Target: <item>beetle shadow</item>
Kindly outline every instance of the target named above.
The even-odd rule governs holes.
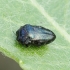
[[[47,54],[48,48],[48,46],[46,45],[39,46],[33,45],[29,45],[28,47],[24,45],[23,45],[17,41],[15,41],[15,45],[22,53],[26,52],[26,54],[31,54],[35,55],[35,54],[39,56],[43,56],[46,52]],[[20,49],[20,47],[21,47],[21,48]]]
[[[46,45],[38,46],[34,45],[30,45],[31,50],[34,50],[34,53],[40,56],[43,56],[48,50],[48,46]]]

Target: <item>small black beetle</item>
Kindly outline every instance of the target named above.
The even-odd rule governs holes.
[[[29,44],[37,45],[38,46],[51,43],[51,42],[55,40],[56,36],[51,30],[45,28],[40,26],[36,26],[28,24],[25,25],[20,27],[21,28],[17,30],[16,33],[17,38],[16,39],[17,41],[24,45],[29,46]]]

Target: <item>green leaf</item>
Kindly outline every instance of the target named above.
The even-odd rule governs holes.
[[[63,1],[59,0],[0,0],[0,51],[6,55],[7,56],[11,58],[16,61],[20,65],[22,69],[27,70],[69,70],[70,68],[70,6],[69,8],[70,4],[70,1],[68,0],[61,0]],[[21,25],[22,26],[26,24],[29,24],[27,23],[34,25],[38,25],[42,26],[51,30],[55,33],[57,37],[55,41],[54,42],[44,46],[38,47],[34,46],[30,46],[26,48],[26,47],[20,44],[16,41],[16,34],[15,34],[18,29],[19,29]]]

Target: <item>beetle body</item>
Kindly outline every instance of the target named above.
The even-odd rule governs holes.
[[[28,46],[30,44],[41,46],[40,45],[48,44],[55,40],[56,36],[52,31],[41,26],[36,26],[28,24],[25,25],[20,27],[21,28],[17,30],[16,33],[17,38],[16,38],[18,42],[19,42],[24,45]]]

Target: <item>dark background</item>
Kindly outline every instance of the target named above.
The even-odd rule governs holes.
[[[22,70],[18,64],[13,60],[5,56],[4,54],[0,53],[0,70]]]

